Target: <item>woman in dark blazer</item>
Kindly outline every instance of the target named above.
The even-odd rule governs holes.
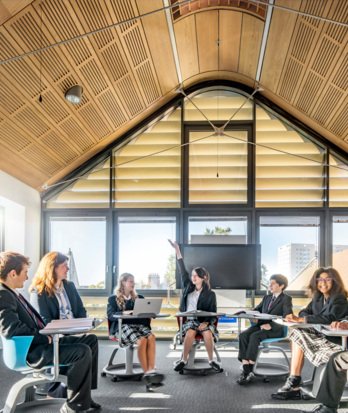
[[[192,270],[191,277],[187,271],[184,264],[180,249],[178,244],[169,240],[170,243],[175,250],[181,275],[181,283],[183,290],[180,306],[180,312],[199,310],[209,312],[217,312],[216,294],[211,290],[210,285],[209,274],[205,268],[201,267],[197,267]],[[213,360],[214,346],[214,340],[218,334],[214,324],[217,318],[213,317],[198,317],[193,319],[187,319],[183,326],[184,344],[182,358],[175,363],[174,370],[179,372],[182,371],[187,363],[189,354],[197,333],[202,335],[208,355],[208,360],[211,367],[216,371],[220,371],[221,367],[219,363]]]
[[[239,335],[239,350],[238,359],[242,362],[243,370],[237,381],[238,384],[242,385],[250,383],[254,377],[253,368],[257,357],[259,344],[263,339],[271,338],[282,337],[283,333],[283,329],[282,325],[266,320],[258,320],[256,323]],[[275,315],[285,317],[292,313],[292,298],[284,292],[288,284],[288,279],[283,275],[279,274],[275,274],[270,277],[269,289],[271,294],[265,295],[259,305],[255,307],[254,311],[258,311],[261,313]]]
[[[68,268],[68,257],[58,252],[50,252],[43,257],[39,265],[39,267],[33,279],[30,289],[30,299],[31,303],[37,310],[46,323],[57,319],[80,318],[85,318],[87,313],[80,296],[73,282],[67,280]]]
[[[298,324],[330,324],[335,321],[339,321],[343,319],[347,312],[347,292],[344,287],[342,279],[337,270],[331,267],[324,268],[322,267],[315,271],[310,281],[309,290],[312,296],[312,300],[305,309],[301,310],[298,316],[292,315],[286,318],[287,321],[294,322]],[[340,350],[341,348],[336,338],[328,338],[312,327],[307,327],[296,326],[290,329],[289,338],[292,343],[292,352],[290,374],[285,384],[276,393],[272,394],[272,398],[281,400],[292,399],[299,399],[301,396],[300,390],[301,376],[305,356],[315,367],[328,362],[332,354]]]
[[[30,301],[32,305],[39,313],[46,324],[50,321],[60,319],[83,318],[87,315],[85,308],[73,282],[67,280],[68,268],[68,257],[60,252],[48,252],[41,260],[29,290],[30,292]],[[48,395],[52,397],[66,397],[66,387],[62,384],[57,382],[52,384],[48,390]],[[92,335],[95,340],[95,350],[93,356],[93,370],[95,373],[92,378],[92,389],[97,388],[97,382],[98,346],[96,336]],[[91,406],[98,409],[100,405],[93,402]]]

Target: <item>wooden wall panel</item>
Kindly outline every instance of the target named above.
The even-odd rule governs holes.
[[[196,26],[195,15],[190,15],[182,19],[174,24],[175,35],[182,75],[184,80],[189,78],[199,73],[199,67],[198,56],[197,43]]]
[[[141,21],[146,37],[160,86],[162,94],[165,94],[176,87],[178,82],[171,43],[170,41],[168,27],[165,14],[164,12],[159,12],[142,18]],[[137,4],[140,15],[163,7],[163,2],[160,0],[155,0],[150,2],[146,0],[137,0]]]
[[[297,17],[296,13],[285,12],[279,9],[274,9],[273,12],[267,43],[260,81],[263,87],[266,87],[273,91],[276,90],[284,65],[285,60],[287,55]],[[299,9],[301,2],[298,0],[283,0],[275,2],[278,5],[285,6],[294,9]]]
[[[217,44],[219,36],[218,27],[218,23],[219,15],[218,11],[204,11],[206,12],[196,13],[197,46],[198,50],[199,68],[200,72],[205,72],[218,69],[218,44]]]
[[[239,61],[240,47],[240,42],[242,19],[242,13],[228,10],[219,10],[220,28],[219,36],[220,42],[220,56],[219,69],[237,72],[238,68]]]
[[[238,71],[243,74],[251,78],[255,78],[262,36],[264,24],[262,20],[257,19],[247,14],[243,14],[241,36],[240,56],[239,63]]]

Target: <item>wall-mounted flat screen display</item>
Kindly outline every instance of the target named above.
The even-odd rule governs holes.
[[[192,268],[199,267],[205,267],[210,273],[212,289],[257,289],[257,281],[259,278],[261,267],[261,245],[257,244],[181,244],[181,250],[186,268],[191,276]],[[181,278],[177,269],[176,276],[176,288],[181,289]]]

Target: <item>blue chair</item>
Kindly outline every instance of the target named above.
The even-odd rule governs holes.
[[[3,351],[3,356],[4,364],[11,370],[22,373],[26,376],[15,383],[11,388],[8,394],[2,413],[13,413],[19,409],[45,404],[61,404],[65,400],[59,399],[35,399],[35,386],[56,381],[66,382],[66,377],[62,376],[54,377],[55,375],[47,374],[46,370],[53,366],[46,366],[41,369],[33,369],[28,365],[26,360],[29,349],[34,336],[16,336],[9,339],[1,336]],[[25,393],[24,402],[18,404],[18,400],[23,390]]]
[[[287,326],[283,326],[283,333],[281,337],[265,339],[261,341],[256,361],[253,369],[255,376],[262,376],[265,382],[269,382],[269,377],[274,377],[287,376],[290,371],[290,365],[289,360],[285,351],[282,347],[273,345],[275,343],[287,340],[288,328]],[[262,361],[260,359],[263,353],[269,353],[271,352],[278,352],[281,356],[284,362],[282,363],[276,362],[278,363]]]

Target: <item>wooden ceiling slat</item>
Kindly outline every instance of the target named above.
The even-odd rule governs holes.
[[[219,38],[220,40],[220,55],[219,70],[226,70],[236,72],[238,71],[238,67],[240,50],[240,42],[242,19],[242,13],[233,11],[225,10],[219,10],[220,28]]]
[[[200,72],[205,72],[218,69],[218,47],[217,43],[219,35],[218,30],[218,18],[219,16],[218,11],[211,10],[203,13],[197,13],[196,16],[197,45],[198,51],[199,68]]]

